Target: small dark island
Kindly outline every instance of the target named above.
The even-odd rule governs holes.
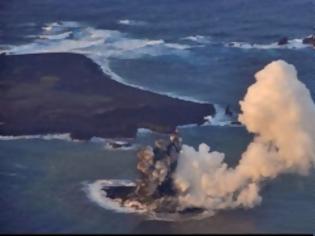
[[[304,38],[303,37],[302,43],[307,45],[311,45],[311,46],[315,47],[315,35],[310,35],[308,36]],[[283,37],[278,40],[278,44],[279,46],[286,45],[289,43],[288,37]]]
[[[311,45],[315,47],[315,35],[311,35],[307,36],[307,37],[303,39],[303,44],[307,44]]]
[[[101,70],[99,66],[91,60],[83,55],[70,53],[48,53],[46,54],[11,55],[1,54],[0,59],[0,135],[22,135],[56,133],[70,133],[72,138],[86,140],[94,136],[109,138],[135,137],[138,128],[147,128],[155,131],[167,133],[179,125],[194,123],[202,124],[206,115],[214,115],[215,111],[213,104],[202,104],[181,100],[126,86],[113,80]]]

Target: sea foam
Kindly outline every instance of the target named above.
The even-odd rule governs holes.
[[[53,22],[45,24],[42,28],[42,32],[38,35],[28,35],[34,39],[32,42],[19,45],[0,45],[1,52],[14,55],[37,53],[71,52],[83,54],[91,59],[100,66],[104,73],[110,75],[112,79],[129,86],[143,90],[145,90],[188,101],[192,101],[202,103],[210,103],[207,101],[202,101],[189,97],[182,96],[172,93],[167,93],[160,91],[154,91],[149,88],[133,84],[120,76],[110,68],[110,58],[127,59],[133,59],[150,56],[152,57],[166,55],[186,56],[190,49],[195,46],[186,44],[167,42],[162,39],[139,39],[130,37],[128,34],[115,30],[98,29],[76,22],[66,21],[60,22]],[[125,21],[125,23],[133,21]]]
[[[72,139],[70,134],[68,133],[63,133],[61,134],[46,134],[28,135],[15,135],[17,136],[9,135],[0,135],[0,140],[4,141],[17,140],[26,139],[24,140],[30,139],[34,139],[53,140],[59,140],[75,142],[79,142],[79,140],[73,139]]]
[[[133,204],[138,206],[140,208],[136,209],[132,207],[122,206],[119,201],[114,201],[106,196],[106,192],[102,189],[106,187],[117,186],[127,186],[125,187],[135,186],[135,183],[129,180],[98,180],[92,183],[88,183],[84,182],[83,185],[83,190],[87,195],[90,200],[98,205],[103,208],[117,212],[124,213],[142,213],[147,211],[146,207],[141,205],[140,203],[136,201],[130,202],[130,206],[131,205]]]
[[[269,44],[257,44],[253,43],[253,44],[246,42],[234,42],[226,43],[225,46],[227,47],[231,47],[245,49],[256,49],[260,50],[279,49],[300,49],[310,47],[310,45],[304,44],[303,43],[303,39],[291,39],[293,40],[288,40],[288,44],[283,45],[279,45],[278,42],[274,42]]]
[[[211,42],[211,38],[209,36],[199,35],[190,35],[192,36],[187,36],[182,38],[182,40],[185,40],[194,42],[204,44],[210,43]]]
[[[147,25],[147,23],[143,21],[132,20],[128,19],[122,19],[117,22],[122,25],[133,26],[140,26]]]

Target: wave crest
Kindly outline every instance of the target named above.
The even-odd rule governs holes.
[[[278,42],[274,42],[269,44],[259,44],[244,42],[234,42],[226,43],[225,46],[228,47],[238,48],[245,49],[256,49],[260,50],[279,49],[300,49],[310,47],[310,45],[304,44],[303,43],[303,39],[291,39],[293,40],[288,40],[288,43],[284,45],[279,45]]]
[[[149,88],[144,87],[132,84],[114,72],[110,67],[109,62],[111,58],[126,59],[135,59],[150,56],[152,57],[166,55],[173,55],[181,57],[188,55],[190,49],[196,46],[179,43],[167,42],[162,39],[141,39],[133,38],[122,32],[115,30],[98,29],[76,22],[67,21],[63,22],[54,22],[46,24],[42,27],[42,32],[38,35],[33,35],[29,36],[35,39],[31,42],[20,45],[0,45],[0,52],[17,55],[23,54],[42,53],[70,52],[83,54],[91,59],[100,66],[104,73],[110,75],[112,79],[129,86],[157,93],[161,93],[160,91],[153,91]],[[162,93],[167,96],[200,103],[209,103],[197,100],[190,97],[186,97],[170,93]]]
[[[147,24],[146,22],[142,21],[132,20],[126,19],[122,19],[118,21],[118,24],[132,26],[142,26]]]

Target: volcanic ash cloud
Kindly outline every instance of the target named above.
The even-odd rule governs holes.
[[[213,210],[241,207],[250,208],[260,203],[262,199],[259,192],[262,181],[274,178],[283,173],[296,173],[302,175],[307,175],[310,169],[315,163],[315,107],[309,91],[303,83],[298,80],[295,67],[279,59],[269,64],[255,75],[256,82],[248,88],[246,95],[240,103],[242,113],[239,116],[239,121],[246,126],[247,130],[255,135],[253,140],[242,155],[238,165],[234,168],[230,168],[224,161],[224,154],[212,150],[205,144],[200,144],[198,150],[186,145],[183,145],[174,179],[180,193],[179,199],[183,207],[191,206],[198,207],[203,207]]]

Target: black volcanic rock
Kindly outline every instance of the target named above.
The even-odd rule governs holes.
[[[205,115],[213,115],[215,111],[213,105],[190,102],[168,97],[126,86],[110,79],[108,75],[104,74],[98,65],[88,58],[80,54],[64,53],[51,53],[47,54],[35,54],[12,56],[0,55],[0,135],[14,135],[60,133],[71,133],[73,138],[82,139],[88,139],[93,136],[114,138],[127,137],[134,137],[138,128],[146,128],[161,132],[171,132],[175,126],[193,123],[202,124]]]
[[[303,39],[303,44],[309,44],[315,47],[315,36],[313,35],[311,35]]]
[[[116,199],[118,198],[122,200],[127,200],[129,196],[131,196],[133,195],[136,188],[136,186],[109,186],[111,187],[106,187],[102,190],[106,192],[106,196],[109,198]]]
[[[278,41],[278,45],[284,45],[288,44],[288,38],[287,37],[283,37]]]

